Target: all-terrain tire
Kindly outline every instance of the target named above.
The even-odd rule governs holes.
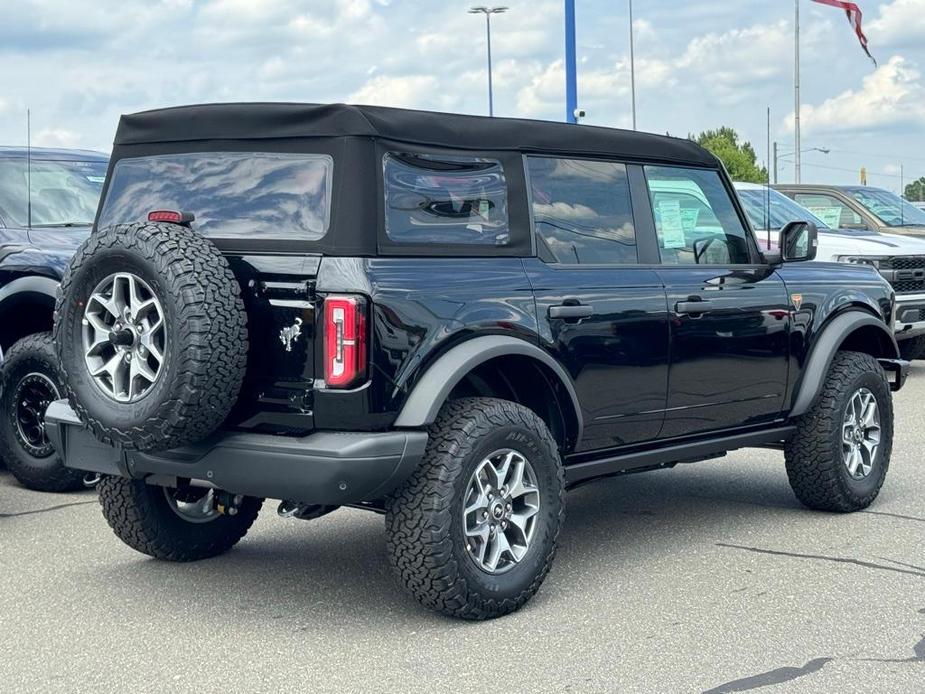
[[[925,355],[925,335],[898,341],[901,357],[906,360],[911,361],[922,359]]]
[[[96,231],[81,245],[68,265],[59,288],[54,336],[71,406],[95,436],[106,444],[117,444],[126,449],[146,451],[167,449],[199,440],[214,431],[227,416],[237,398],[245,374],[248,344],[245,312],[240,287],[225,258],[212,243],[193,230],[174,224],[137,223],[112,226]],[[82,322],[89,297],[103,281],[119,272],[132,274],[146,283],[163,307],[165,327],[162,367],[155,381],[139,399],[121,403],[94,382],[84,356],[85,351]]]
[[[99,497],[104,516],[118,538],[133,549],[158,559],[176,562],[195,561],[217,556],[229,550],[244,537],[258,516],[263,500],[246,496],[236,515],[220,515],[207,522],[191,522],[183,518],[171,508],[163,487],[149,485],[145,481],[105,475],[99,482]]]
[[[33,490],[52,492],[74,491],[83,488],[84,472],[66,468],[44,434],[43,416],[45,407],[53,400],[63,396],[65,390],[50,333],[38,333],[18,340],[6,354],[2,369],[3,390],[0,399],[0,453],[9,470],[20,483]]]
[[[424,461],[411,477],[387,500],[386,527],[390,561],[404,587],[425,607],[453,617],[476,620],[499,617],[519,609],[536,593],[550,569],[556,550],[558,535],[564,519],[564,474],[556,443],[542,420],[532,410],[508,401],[486,398],[469,398],[447,402],[430,428]],[[522,559],[503,574],[484,572],[467,550],[463,524],[463,503],[470,477],[484,459],[498,449],[515,449],[526,457],[534,469],[541,502],[532,541]]]
[[[890,462],[893,438],[893,410],[891,393],[886,376],[875,358],[863,353],[844,351],[835,355],[821,392],[811,409],[799,420],[797,433],[785,447],[786,468],[790,483],[798,499],[810,509],[836,512],[852,512],[868,507],[877,496],[883,484]],[[862,388],[874,395],[879,412],[880,442],[869,474],[862,479],[854,479],[846,466],[843,447],[843,433],[846,415],[851,399]]]

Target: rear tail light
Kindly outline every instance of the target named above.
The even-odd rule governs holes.
[[[367,355],[366,302],[363,297],[338,295],[327,297],[324,301],[324,360],[325,382],[328,387],[347,388],[365,380]]]

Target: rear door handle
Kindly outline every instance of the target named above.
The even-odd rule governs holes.
[[[558,319],[573,320],[591,317],[594,313],[593,306],[581,304],[563,304],[559,305],[550,306],[548,310],[548,316],[552,319]]]
[[[711,311],[713,307],[712,301],[707,300],[691,300],[679,302],[675,305],[675,311],[679,314],[694,315],[703,314]]]

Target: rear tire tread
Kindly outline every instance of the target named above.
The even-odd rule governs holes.
[[[423,462],[411,477],[389,500],[386,517],[389,558],[402,584],[425,607],[451,616],[472,620],[490,619],[516,611],[536,593],[551,567],[564,514],[565,479],[563,467],[558,464],[559,515],[552,531],[551,548],[529,586],[516,596],[502,600],[488,598],[470,589],[454,558],[451,516],[455,493],[454,484],[459,472],[459,460],[472,449],[480,437],[498,427],[514,423],[534,431],[544,440],[550,451],[557,452],[557,445],[543,422],[531,410],[512,402],[488,398],[466,398],[447,403],[429,429],[429,438]]]
[[[150,485],[143,481],[105,475],[99,482],[99,497],[104,516],[117,537],[134,550],[158,559],[175,562],[189,562],[217,556],[228,551],[245,536],[256,519],[263,500],[248,498],[237,515],[220,517],[203,525],[187,524],[190,530],[198,528],[200,532],[172,532],[171,523],[164,523],[163,514],[174,512],[155,501],[157,494],[162,494],[162,488]],[[195,534],[206,535],[205,539],[194,539]]]

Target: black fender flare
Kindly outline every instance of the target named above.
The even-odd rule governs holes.
[[[832,362],[839,348],[852,333],[861,328],[872,327],[881,331],[893,348],[893,353],[875,354],[877,358],[895,359],[900,355],[894,337],[883,321],[862,310],[850,310],[835,317],[822,329],[822,333],[816,339],[802,376],[790,413],[791,418],[801,416],[809,410],[821,389]]]
[[[576,445],[582,439],[583,421],[579,401],[570,377],[564,368],[550,355],[535,345],[520,339],[501,335],[489,335],[474,338],[452,348],[434,362],[415,386],[396,419],[394,426],[404,428],[418,428],[430,425],[434,422],[440,409],[455,386],[475,367],[496,357],[517,355],[535,359],[555,373],[569,397],[577,420]]]

